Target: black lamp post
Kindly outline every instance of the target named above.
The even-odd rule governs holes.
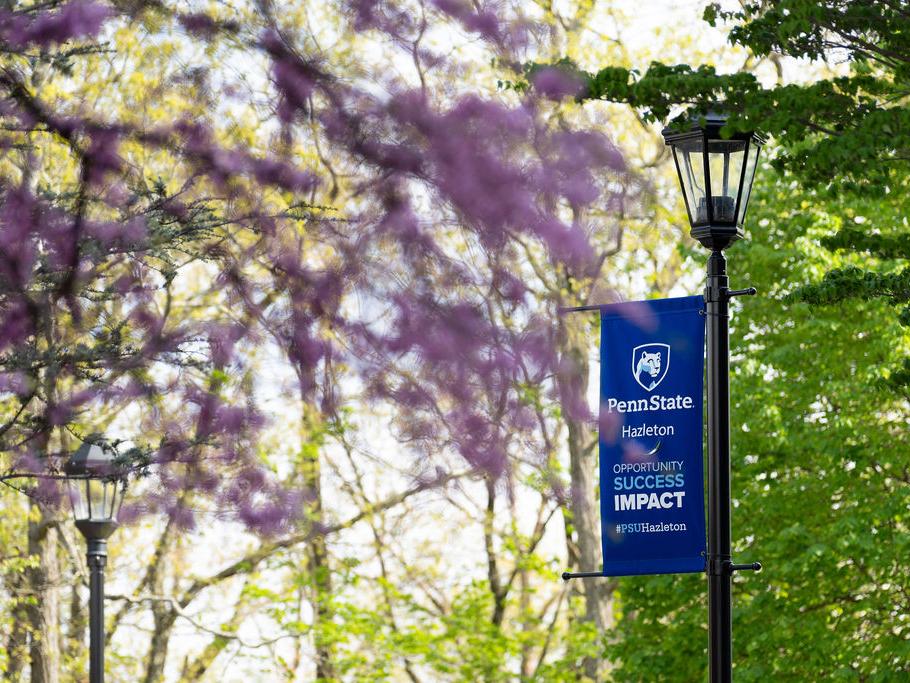
[[[68,479],[70,497],[76,525],[87,541],[87,562],[90,572],[90,654],[89,683],[104,683],[104,570],[107,559],[107,539],[118,526],[117,518],[126,488],[126,479],[119,473],[115,463],[115,453],[110,449],[95,443],[84,442],[66,463],[65,469]]]
[[[708,524],[707,557],[709,625],[709,670],[711,683],[730,683],[732,679],[732,617],[731,578],[734,571],[745,569],[760,570],[760,563],[736,565],[731,556],[731,525],[728,303],[732,296],[755,294],[755,289],[729,290],[723,250],[744,234],[742,229],[763,137],[755,132],[734,134],[727,138],[720,136],[727,117],[710,112],[700,125],[682,131],[668,127],[663,133],[667,145],[671,147],[683,192],[691,226],[691,235],[712,252],[708,260],[705,296],[707,321],[708,447]]]

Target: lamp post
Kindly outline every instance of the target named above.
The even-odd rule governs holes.
[[[90,650],[89,683],[104,683],[104,570],[107,560],[107,540],[118,526],[117,518],[126,486],[126,479],[119,473],[115,463],[115,454],[111,449],[95,443],[84,442],[69,459],[65,466],[75,524],[87,541],[87,563],[90,573]]]
[[[743,237],[743,226],[758,158],[764,138],[756,132],[734,134],[725,138],[720,134],[727,117],[710,112],[700,125],[684,130],[668,128],[663,131],[666,144],[671,148],[682,188],[693,237],[711,251],[707,266],[706,300],[708,413],[708,527],[706,571],[708,578],[709,640],[709,670],[711,683],[730,683],[732,679],[732,613],[731,582],[733,571],[745,569],[760,570],[760,563],[740,565],[733,564],[731,554],[731,521],[728,303],[731,297],[755,294],[755,289],[730,290],[723,251],[734,241]]]

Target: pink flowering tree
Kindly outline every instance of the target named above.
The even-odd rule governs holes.
[[[510,454],[518,448],[546,457],[538,417],[527,403],[526,388],[551,386],[560,369],[555,325],[536,310],[524,284],[524,249],[544,255],[544,265],[579,278],[595,278],[604,261],[591,249],[587,208],[624,201],[622,157],[602,135],[548,122],[548,103],[528,95],[494,99],[459,90],[431,91],[423,81],[423,69],[446,69],[445,58],[413,39],[437,25],[455,25],[504,62],[533,48],[534,25],[498,5],[437,0],[419,12],[398,2],[342,2],[348,30],[410,51],[421,79],[410,83],[363,67],[357,79],[283,27],[269,3],[260,3],[254,19],[187,12],[179,3],[111,3],[75,0],[28,5],[9,2],[0,13],[2,117],[0,183],[0,425],[1,481],[29,495],[38,513],[35,529],[53,518],[59,505],[61,461],[75,444],[119,416],[130,426],[111,436],[125,474],[154,481],[129,506],[129,514],[166,513],[176,528],[194,526],[193,505],[200,498],[270,540],[289,536],[305,522],[319,535],[319,464],[288,484],[255,457],[258,437],[271,420],[258,401],[263,382],[252,377],[251,352],[274,343],[292,371],[305,422],[338,424],[347,391],[337,372],[342,367],[371,400],[394,406],[396,434],[429,484],[450,475],[433,455],[445,449],[493,483],[510,467]],[[217,135],[217,114],[149,123],[45,96],[34,73],[41,68],[65,75],[75,61],[104,49],[107,33],[124,22],[145,22],[151,17],[195,42],[266,66],[269,123],[276,131],[266,152]],[[169,155],[175,177],[151,183],[135,150]],[[31,643],[32,680],[53,680],[54,655],[42,641]],[[559,98],[575,87],[557,72],[541,72],[537,92]],[[179,302],[178,284],[189,272],[207,274],[195,303]],[[578,419],[587,419],[577,391],[563,381],[563,402]],[[48,620],[40,599],[24,617],[34,625]],[[319,650],[320,675],[332,677],[331,651]],[[302,142],[315,149],[315,162],[292,152]],[[314,567],[326,552],[317,539],[310,544]],[[37,566],[28,581],[43,582],[48,567]],[[229,100],[253,95],[223,86]],[[66,152],[49,161],[48,140]]]

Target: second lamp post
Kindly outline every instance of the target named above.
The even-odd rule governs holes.
[[[743,237],[743,226],[759,154],[765,139],[753,131],[724,137],[720,133],[726,122],[725,116],[709,112],[700,125],[683,130],[668,128],[663,131],[666,143],[671,147],[685,201],[693,237],[711,251],[707,266],[706,301],[708,426],[708,523],[707,556],[709,627],[709,670],[711,683],[729,683],[732,679],[732,611],[731,578],[735,570],[762,568],[759,563],[740,565],[732,563],[731,548],[730,426],[729,391],[729,299],[735,296],[755,293],[755,289],[730,290],[723,251],[734,241]]]
[[[104,683],[104,572],[107,560],[107,540],[118,526],[117,518],[123,498],[126,482],[115,462],[115,452],[96,443],[84,442],[66,463],[65,469],[68,479],[70,497],[76,525],[87,541],[87,563],[90,574],[90,642],[89,683]]]

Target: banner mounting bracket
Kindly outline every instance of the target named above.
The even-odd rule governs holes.
[[[602,571],[598,572],[570,572],[566,571],[562,573],[561,577],[565,582],[571,579],[580,578],[601,578],[606,576]]]

